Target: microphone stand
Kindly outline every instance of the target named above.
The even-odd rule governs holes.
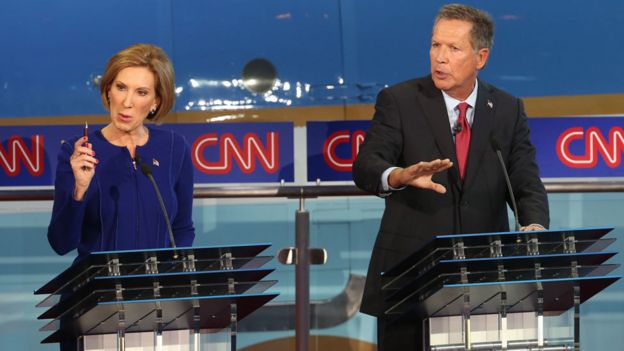
[[[491,141],[493,149],[496,153],[501,166],[503,172],[510,197],[514,214],[515,224],[515,231],[520,231],[520,224],[518,218],[518,211],[513,190],[511,184],[509,176],[502,156],[500,144],[496,138],[492,137]]]
[[[174,249],[178,246],[176,246],[169,217],[167,213],[165,205],[158,187],[152,174],[150,167],[146,164],[140,161],[140,160],[137,156],[138,163],[140,163],[141,170],[144,175],[149,179],[154,189],[164,217],[170,240],[171,246]],[[176,250],[174,252],[173,258],[175,259],[179,258]]]
[[[451,167],[448,171],[449,179],[450,183],[452,200],[453,204],[453,230],[455,234],[462,233],[461,212],[459,208],[460,204],[459,201],[460,195],[459,182],[459,178],[455,168]]]

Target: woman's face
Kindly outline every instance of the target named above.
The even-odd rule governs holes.
[[[112,125],[120,131],[127,132],[133,132],[143,125],[143,122],[151,111],[156,109],[159,103],[159,99],[156,95],[155,80],[154,74],[147,67],[128,67],[123,69],[118,73],[111,86],[108,92],[108,96],[110,103],[109,107]]]

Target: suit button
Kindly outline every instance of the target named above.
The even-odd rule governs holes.
[[[460,206],[463,207],[468,207],[469,203],[468,201],[464,200],[463,199],[460,203]]]

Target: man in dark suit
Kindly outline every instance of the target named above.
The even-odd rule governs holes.
[[[377,98],[375,115],[353,167],[353,178],[358,187],[385,198],[386,206],[370,262],[361,311],[378,317],[378,350],[418,350],[422,344],[421,326],[413,323],[389,323],[385,317],[380,282],[380,274],[423,246],[435,235],[454,233],[468,233],[509,231],[507,205],[509,201],[503,172],[494,148],[500,149],[517,199],[521,230],[540,230],[549,225],[548,202],[535,159],[535,150],[530,141],[527,121],[522,101],[477,78],[478,73],[486,64],[493,41],[493,22],[488,14],[468,6],[454,4],[441,7],[434,24],[430,52],[431,75],[408,81],[383,89]]]

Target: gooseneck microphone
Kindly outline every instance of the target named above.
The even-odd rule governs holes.
[[[518,212],[514,194],[513,191],[508,173],[502,156],[501,150],[502,148],[500,143],[496,137],[492,134],[490,141],[491,141],[491,145],[493,149],[496,153],[498,157],[505,179],[508,190],[511,200],[512,204],[512,208],[514,212],[515,226],[515,231],[520,231],[520,224],[518,218]]]
[[[153,176],[151,169],[148,165],[142,162],[138,156],[135,157],[136,162],[140,164],[141,171],[150,181],[154,189],[163,214],[171,243],[171,247],[175,249],[178,246],[176,246],[169,217],[162,198],[161,194]],[[178,256],[175,250],[173,258],[177,259]]]

